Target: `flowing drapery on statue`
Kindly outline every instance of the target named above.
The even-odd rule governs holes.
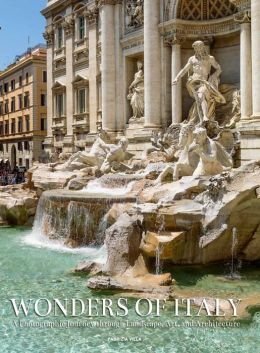
[[[133,115],[130,121],[133,121],[138,120],[144,117],[144,82],[143,63],[140,61],[137,62],[138,71],[135,75],[134,80],[131,84],[129,88],[129,93],[127,97],[130,102],[133,111]]]
[[[210,120],[214,120],[215,116],[215,108],[217,103],[223,104],[226,103],[224,96],[218,91],[219,82],[219,78],[222,71],[220,66],[213,56],[209,55],[205,44],[201,41],[196,41],[193,45],[195,55],[190,58],[185,66],[178,74],[172,84],[174,85],[186,74],[188,74],[187,89],[190,95],[195,101],[195,102],[190,111],[189,116],[189,120],[196,122],[198,119],[201,124]],[[215,70],[211,75],[212,68]]]

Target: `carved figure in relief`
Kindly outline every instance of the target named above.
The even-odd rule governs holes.
[[[138,70],[135,75],[134,80],[131,84],[129,88],[129,93],[127,97],[130,102],[133,111],[133,115],[131,119],[132,120],[137,120],[143,118],[144,114],[144,81],[143,64],[140,60],[137,63]]]
[[[144,19],[143,6],[143,5],[141,0],[137,0],[136,6],[134,10],[134,13],[132,17],[132,22],[135,27],[144,25],[143,24]]]
[[[142,0],[137,0],[136,3],[133,3],[133,1],[129,1],[126,5],[126,13],[128,17],[128,27],[139,27],[143,25],[144,21],[143,2]]]
[[[187,88],[190,95],[195,101],[195,103],[191,109],[189,119],[195,122],[199,120],[200,125],[210,120],[213,120],[215,116],[215,107],[217,102],[223,104],[226,102],[224,96],[219,92],[218,88],[220,79],[219,79],[221,72],[221,68],[213,56],[209,55],[205,44],[201,41],[196,41],[193,45],[195,55],[190,58],[185,66],[178,74],[172,84],[175,85],[184,75],[188,74]],[[212,74],[211,72],[213,67],[214,71]]]
[[[236,90],[233,92],[232,101],[232,113],[233,115],[229,123],[229,124],[226,125],[226,128],[230,128],[231,129],[235,128],[237,122],[239,122],[241,118],[241,95],[240,90]]]

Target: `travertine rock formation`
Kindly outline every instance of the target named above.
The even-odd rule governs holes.
[[[35,216],[38,199],[35,192],[31,190],[24,188],[24,185],[9,185],[11,186],[0,187],[0,195],[1,193],[0,202],[0,224],[19,225],[31,225],[33,221],[34,214]]]

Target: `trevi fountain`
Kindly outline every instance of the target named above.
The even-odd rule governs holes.
[[[260,222],[260,161],[254,160],[239,166],[240,135],[237,126],[241,118],[241,103],[240,90],[233,85],[221,84],[222,68],[202,40],[197,40],[192,45],[194,52],[172,82],[173,87],[183,82],[192,101],[188,115],[179,123],[173,123],[164,130],[153,129],[150,143],[139,156],[130,151],[127,135],[114,140],[101,125],[97,138],[91,148],[71,154],[58,155],[55,151],[46,163],[35,163],[28,173],[28,181],[25,185],[1,187],[0,213],[1,229],[1,301],[6,301],[6,292],[10,298],[61,298],[110,300],[115,303],[121,298],[127,298],[131,305],[126,319],[110,315],[102,320],[93,315],[81,317],[77,328],[78,316],[71,317],[67,329],[60,328],[65,315],[60,310],[55,317],[37,316],[38,327],[30,328],[36,321],[34,312],[25,317],[20,315],[17,325],[13,325],[14,315],[7,303],[1,313],[2,352],[94,352],[226,352],[256,352],[259,347],[259,298]],[[144,119],[144,63],[139,61],[126,98],[132,109],[131,124],[141,124]],[[173,315],[171,303],[193,297],[192,312],[197,313],[205,297],[209,303],[204,317],[196,317],[196,325],[186,321],[185,307],[179,306],[180,315]],[[150,316],[136,314],[133,303],[144,297],[143,312],[147,311],[146,304],[157,300],[165,302],[164,311],[159,318],[154,311]],[[232,307],[226,298],[236,298],[242,301],[236,318],[232,317]],[[208,319],[216,314],[216,309],[220,313],[213,327],[205,327]],[[53,322],[51,329],[43,325],[48,320]],[[223,329],[223,322],[230,326]],[[47,304],[43,301],[43,311]]]

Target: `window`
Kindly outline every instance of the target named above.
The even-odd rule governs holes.
[[[9,102],[7,99],[5,102],[5,114],[8,114],[9,112]]]
[[[2,143],[0,143],[0,152],[4,152],[4,147]]]
[[[56,117],[60,117],[64,116],[64,94],[60,93],[62,94],[57,94],[56,97]]]
[[[27,170],[28,170],[30,166],[29,159],[25,159],[25,164],[27,165],[25,165]]]
[[[59,26],[57,29],[57,36],[56,45],[57,49],[61,49],[63,45],[63,30],[62,26]]]
[[[29,108],[30,103],[29,100],[29,93],[26,93],[24,97],[24,108]]]
[[[3,135],[4,131],[3,126],[3,122],[0,122],[0,135]]]
[[[3,87],[4,86],[0,85],[0,95],[3,95]]]
[[[16,126],[15,119],[12,119],[11,124],[11,134],[15,134],[16,132]]]
[[[29,116],[25,116],[25,124],[26,132],[30,131],[30,117]]]
[[[84,88],[80,88],[82,89],[78,89],[77,94],[77,112],[78,114],[82,114],[86,112],[86,89]]]
[[[19,166],[22,166],[23,164],[22,158],[19,158]],[[21,149],[21,151],[22,151],[22,150]]]
[[[19,109],[20,110],[21,110],[23,105],[22,104],[22,94],[18,95]]]
[[[29,75],[30,74],[26,73],[26,84],[30,83],[29,82]]]
[[[24,149],[25,151],[29,151],[29,142],[28,141],[24,141]]]
[[[9,123],[7,120],[5,123],[5,135],[8,135],[9,133]]]
[[[23,122],[22,117],[19,117],[18,120],[18,132],[21,133],[23,132]]]
[[[8,83],[5,83],[4,86],[4,92],[7,93],[9,89],[9,87]]]
[[[11,100],[11,112],[15,112],[15,97],[12,97]]]
[[[79,40],[83,40],[85,36],[85,20],[84,16],[80,16],[78,19],[78,38]]]
[[[41,118],[41,131],[43,131],[47,130],[47,119],[45,118]]]
[[[23,144],[20,140],[17,145],[17,147],[19,151],[23,151]]]
[[[0,115],[3,115],[3,102],[0,102]]]
[[[19,76],[19,87],[22,87],[22,76]]]
[[[43,82],[47,82],[47,71],[44,70],[43,73]]]
[[[12,91],[15,90],[15,80],[11,80],[11,89]]]
[[[46,94],[41,94],[41,106],[46,106]]]

